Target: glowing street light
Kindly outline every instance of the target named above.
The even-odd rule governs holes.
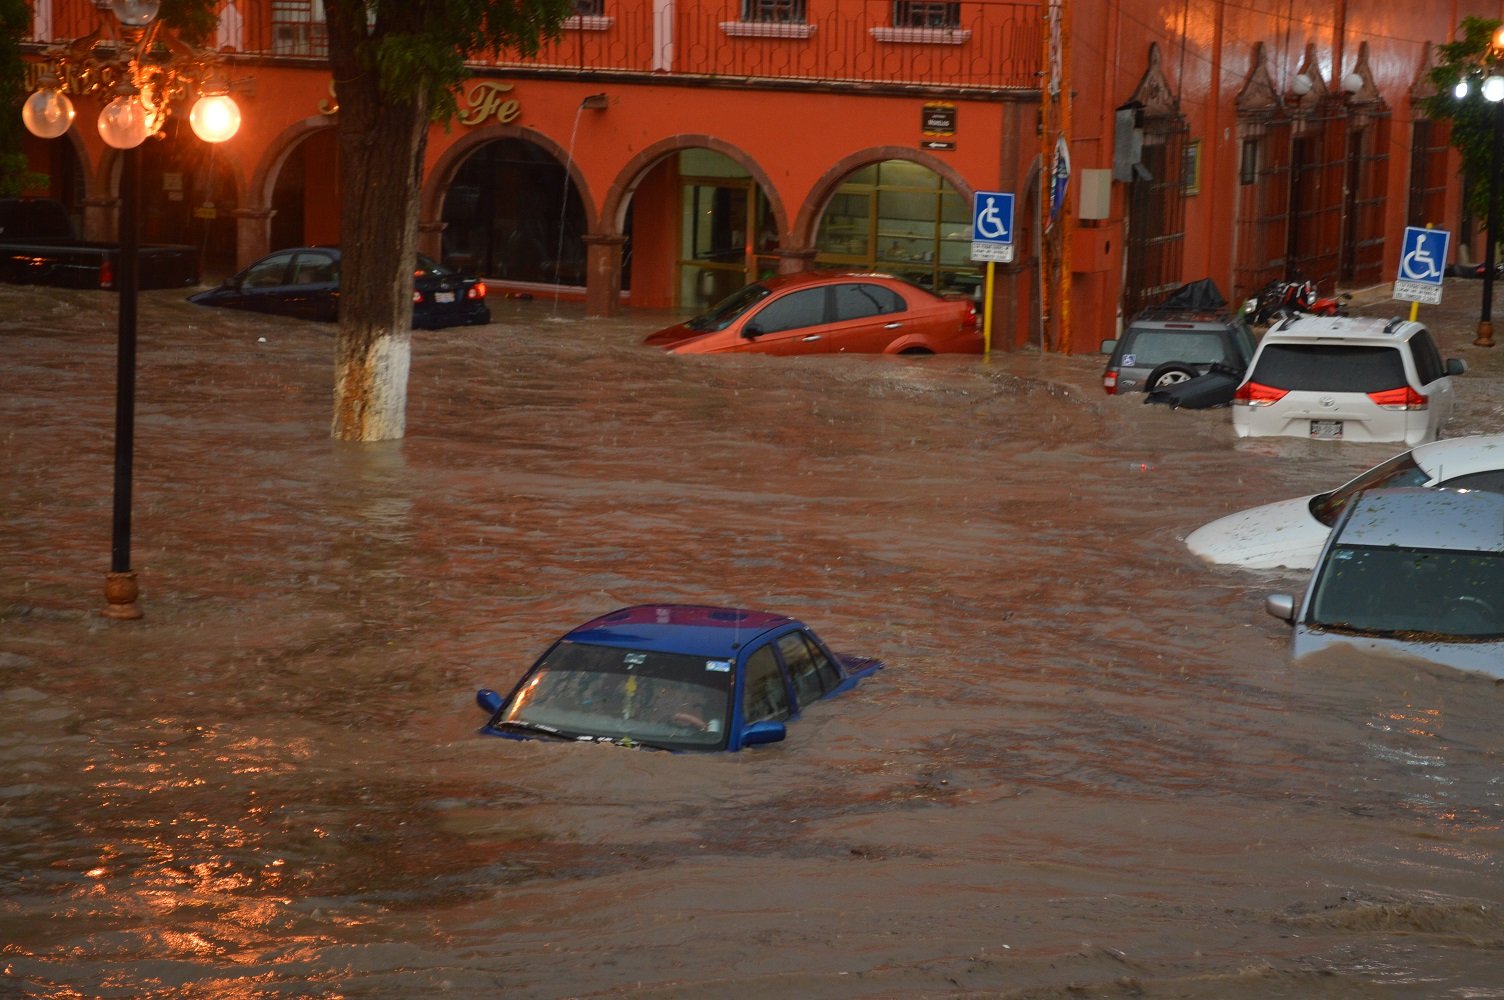
[[[161,0],[111,0],[116,21],[114,38],[100,38],[107,25],[92,34],[49,49],[49,64],[38,89],[22,105],[22,122],[33,135],[49,139],[63,136],[72,124],[76,113],[68,93],[97,95],[108,101],[96,122],[102,141],[121,152],[116,422],[111,567],[106,579],[104,615],[118,619],[139,619],[139,588],[130,564],[130,541],[137,312],[139,277],[139,169],[136,149],[149,137],[159,134],[173,108],[193,93],[200,95],[189,116],[194,132],[207,143],[229,140],[239,128],[241,115],[223,80],[215,75],[212,57],[163,32],[157,16]]]

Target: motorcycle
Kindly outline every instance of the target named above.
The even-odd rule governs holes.
[[[1351,299],[1350,293],[1341,293],[1330,296],[1321,296],[1315,282],[1308,279],[1277,279],[1269,283],[1254,297],[1247,300],[1243,308],[1244,317],[1256,325],[1270,325],[1300,314],[1327,316],[1347,315],[1347,304]]]

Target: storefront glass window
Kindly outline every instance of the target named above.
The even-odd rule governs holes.
[[[897,274],[926,287],[942,291],[974,291],[978,284],[978,267],[970,261],[970,209],[968,201],[950,184],[925,166],[907,161],[892,160],[862,168],[849,176],[826,206],[817,232],[817,265],[829,267],[868,267]]]

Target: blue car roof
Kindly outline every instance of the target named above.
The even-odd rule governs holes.
[[[708,606],[659,604],[628,607],[600,616],[570,631],[564,640],[616,647],[734,659],[741,647],[753,638],[771,629],[789,624],[802,627],[801,623],[786,616],[744,609]]]

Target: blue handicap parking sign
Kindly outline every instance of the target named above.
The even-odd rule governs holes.
[[[1014,194],[1006,192],[992,192],[980,191],[974,195],[972,238],[973,242],[1013,243]]]
[[[1445,272],[1450,232],[1443,230],[1406,227],[1397,278],[1400,282],[1414,282],[1440,286]]]
[[[978,191],[974,197],[972,224],[971,259],[977,261],[1012,263],[1013,257],[1014,194],[1007,192]]]

